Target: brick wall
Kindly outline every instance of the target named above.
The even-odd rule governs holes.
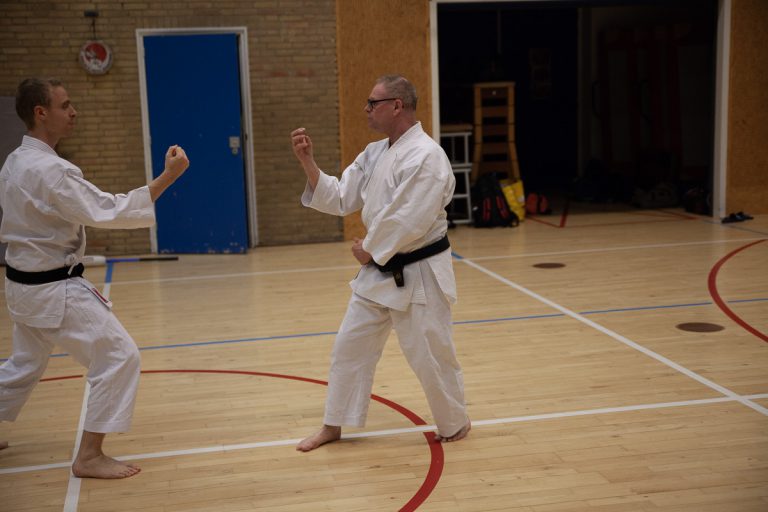
[[[0,1],[0,96],[13,96],[18,83],[27,76],[56,76],[64,81],[80,117],[75,135],[60,144],[59,152],[81,168],[87,178],[104,190],[117,194],[146,184],[135,32],[137,28],[247,27],[253,125],[253,142],[259,239],[261,245],[338,240],[342,238],[342,220],[300,207],[299,196],[304,186],[303,174],[290,149],[289,134],[293,127],[306,126],[313,134],[317,161],[324,170],[339,173],[338,81],[337,83],[335,0],[284,0],[160,1],[112,0],[93,3],[33,0]],[[88,228],[90,253],[135,254],[150,251],[149,230],[104,230]],[[114,64],[105,76],[89,76],[77,61],[80,46],[92,37],[91,19],[84,17],[84,10],[97,8],[96,36],[112,47]]]

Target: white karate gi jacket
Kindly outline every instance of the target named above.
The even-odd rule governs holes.
[[[24,136],[21,146],[9,155],[0,172],[0,206],[4,210],[0,228],[0,239],[7,244],[6,263],[17,270],[31,272],[44,271],[78,264],[84,255],[86,245],[85,226],[108,228],[138,228],[152,226],[155,221],[154,207],[147,185],[125,194],[114,195],[103,192],[84,179],[82,171],[78,167],[58,156],[52,148],[42,141],[30,136]],[[5,279],[6,301],[13,320],[33,327],[54,328],[61,324],[65,308],[66,281],[31,286],[18,283]]]
[[[396,253],[410,252],[441,239],[447,232],[447,216],[445,208],[452,199],[456,180],[444,150],[423,131],[420,122],[405,132],[390,148],[388,138],[371,143],[343,173],[340,180],[322,172],[314,192],[307,183],[301,203],[324,213],[342,216],[362,209],[362,221],[368,231],[362,246],[382,266]],[[404,266],[405,287],[398,288],[391,274],[381,272],[373,265],[364,265],[350,285],[354,292],[367,299],[395,310],[405,311],[411,303],[426,304],[422,275],[422,271],[432,271],[442,291],[451,303],[456,302],[456,287],[450,249],[429,258]]]

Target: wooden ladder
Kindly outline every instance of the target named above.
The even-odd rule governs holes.
[[[474,154],[471,177],[474,183],[480,175],[490,172],[505,173],[507,177],[515,181],[520,180],[520,174],[515,141],[514,118],[514,82],[487,82],[474,84]]]

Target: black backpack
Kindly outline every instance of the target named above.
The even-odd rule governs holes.
[[[710,192],[706,191],[704,187],[699,186],[688,189],[684,194],[682,200],[682,204],[686,212],[702,215],[711,216],[712,214],[712,195]]]
[[[510,210],[498,179],[496,175],[492,173],[487,173],[480,176],[472,188],[472,211],[474,226],[478,227],[516,226],[520,223],[518,217]]]

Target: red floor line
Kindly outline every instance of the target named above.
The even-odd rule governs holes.
[[[682,220],[696,220],[696,217],[670,212],[658,210],[665,215],[643,212],[622,212],[634,215],[658,218],[660,220],[649,220],[629,221],[610,223],[605,223],[585,224],[568,227],[573,228],[598,227],[652,223],[677,221]],[[557,228],[564,228],[569,214],[569,203],[566,203],[560,220],[559,225],[542,219],[536,216],[529,214],[526,218],[532,221]],[[603,213],[611,213],[609,212],[600,212]]]
[[[699,219],[699,217],[685,213],[681,213],[673,211],[661,210],[659,210],[659,211],[667,214],[673,216],[682,217],[680,218],[691,220],[695,220]]]
[[[442,443],[435,440],[435,433],[425,431],[424,436],[430,449],[430,463],[427,474],[422,484],[410,500],[401,508],[398,512],[413,512],[427,499],[438,483],[442,474],[445,459]],[[211,370],[175,369],[173,370],[143,370],[142,374],[181,373],[237,374],[281,378],[328,386],[327,381],[297,376],[262,372],[231,370]],[[412,411],[397,403],[372,393],[371,398],[397,411],[407,418],[416,425],[426,425],[426,421]],[[46,378],[39,380],[42,382],[69,379],[81,378],[82,374],[66,376]]]
[[[551,223],[533,216],[529,215],[526,218],[532,221],[547,225],[553,227],[557,228],[562,227],[552,223]]]
[[[720,296],[716,283],[718,274],[723,265],[731,258],[742,251],[766,240],[758,240],[734,250],[718,261],[711,270],[708,277],[708,288],[711,296],[716,305],[730,318],[737,324],[746,330],[764,341],[768,342],[768,336],[750,325],[729,308]]]
[[[53,381],[71,379],[81,378],[84,376],[82,375],[71,375],[69,376],[52,377],[48,378],[41,378],[40,381],[41,382]]]
[[[428,497],[436,486],[441,476],[444,465],[444,452],[441,443],[435,440],[435,434],[432,432],[425,432],[424,435],[430,448],[431,456],[431,462],[426,476],[424,481],[416,493],[398,512],[411,512],[417,509]],[[427,423],[416,414],[400,405],[385,398],[376,395],[372,395],[373,399],[392,408],[407,417],[416,425],[423,425]]]
[[[666,212],[658,210],[660,211],[646,211],[626,212],[632,215],[644,217],[650,217],[666,219],[688,219],[688,217],[672,215]]]
[[[573,228],[582,228],[595,227],[618,226],[626,225],[645,224],[661,223],[670,222],[678,222],[683,219],[667,218],[656,220],[646,220],[630,221],[610,223],[598,223],[592,224],[572,225],[568,227]]]
[[[570,203],[570,199],[567,199],[562,213],[559,227],[561,228],[565,227],[566,222],[569,210]]]
[[[578,228],[602,227],[641,224],[647,224],[667,222],[677,222],[685,219],[667,218],[656,220],[649,220],[631,221],[611,223],[599,223],[589,224],[573,225],[567,226],[571,229]],[[556,228],[565,227],[552,223],[548,222],[532,216],[528,216],[526,219]]]

